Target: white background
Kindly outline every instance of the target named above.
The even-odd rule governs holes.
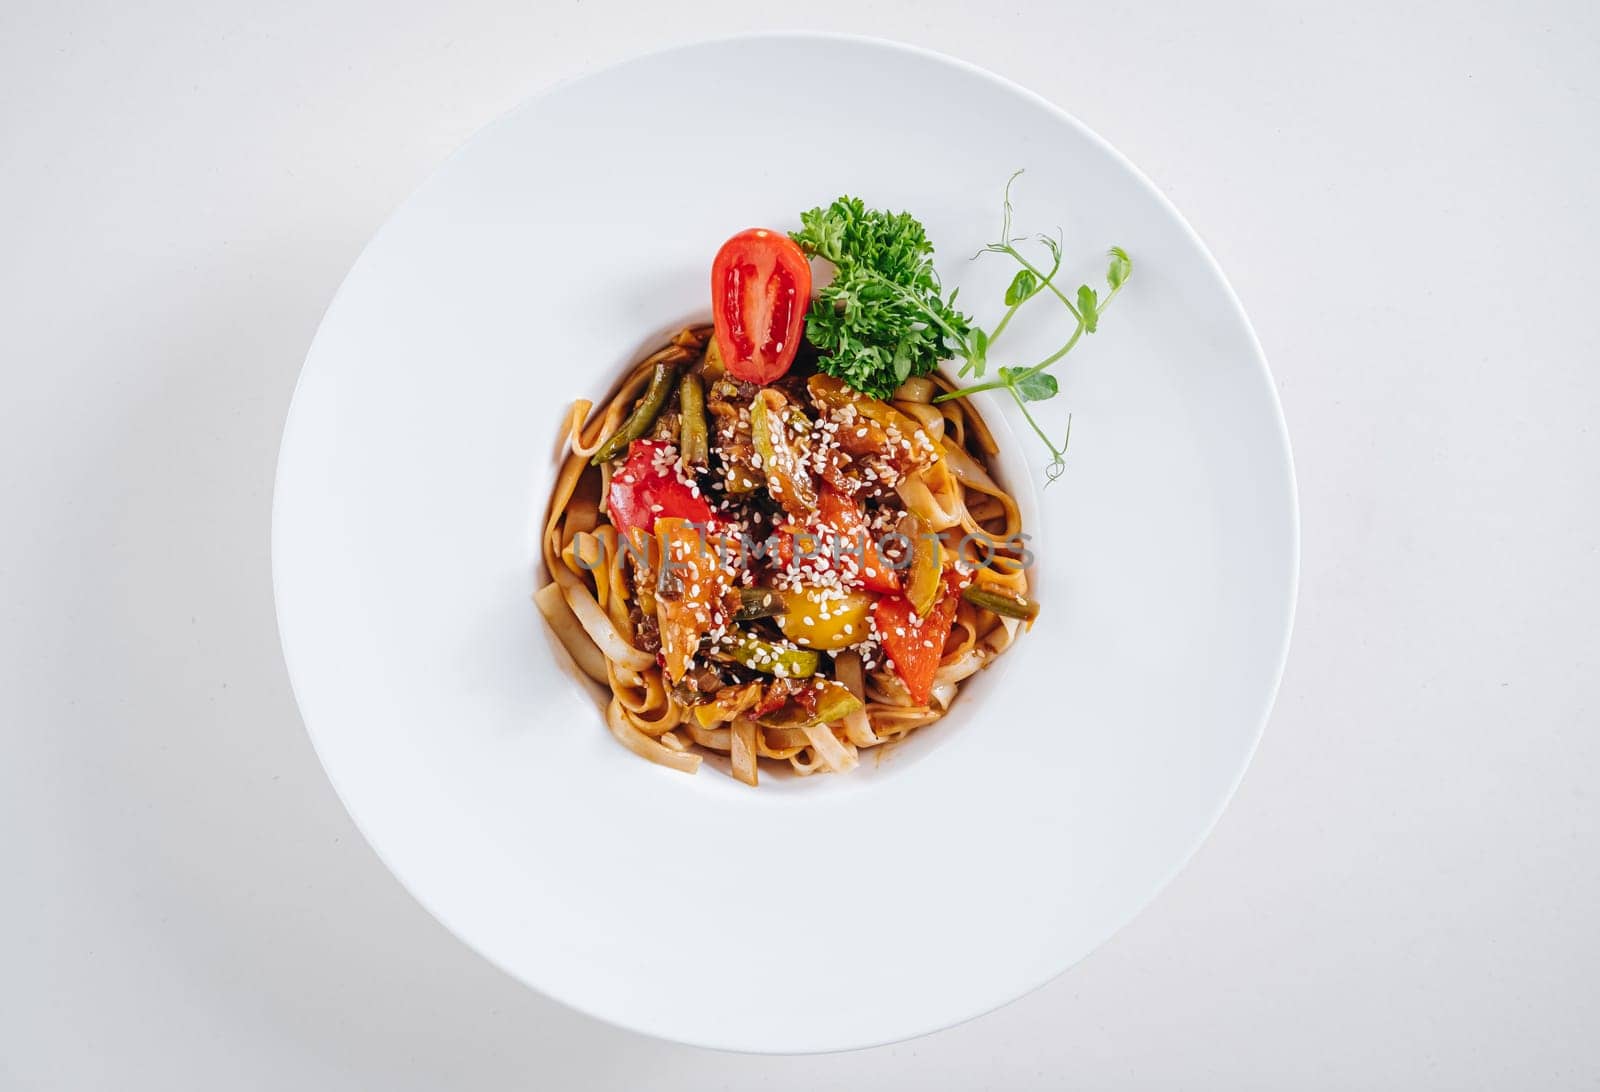
[[[0,0],[0,1057],[4,1089],[1021,1088],[1593,1088],[1600,1083],[1600,824],[1596,786],[1600,675],[1600,17],[1588,2],[1451,5],[884,3],[734,4],[419,2],[140,4]],[[655,1042],[593,1022],[527,991],[465,949],[410,900],[363,845],[323,777],[300,725],[278,654],[268,571],[269,503],[278,436],[296,374],[322,311],[364,241],[435,163],[487,120],[554,81],[671,41],[774,26],[838,29],[911,40],[992,67],[1073,111],[1152,175],[1208,241],[1244,300],[1271,360],[1296,448],[1305,546],[1299,619],[1279,704],[1251,771],[1211,840],[1151,909],[1078,967],[1008,1009],[896,1047],[807,1060],[724,1055]],[[731,171],[782,132],[722,133],[706,118],[702,163]]]

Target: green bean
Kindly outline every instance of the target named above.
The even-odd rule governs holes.
[[[598,466],[622,454],[632,442],[645,436],[650,430],[670,394],[677,371],[677,360],[670,358],[657,361],[646,390],[631,414],[611,437],[607,439],[591,458],[591,465]]]
[[[727,477],[725,483],[726,492],[733,495],[748,495],[764,482],[754,477],[745,469],[736,465],[729,465],[727,469]]]
[[[691,372],[685,372],[679,383],[680,441],[679,448],[681,457],[686,464],[699,468],[707,467],[709,458],[709,435],[704,403],[704,392],[699,377]]]
[[[757,587],[745,588],[741,587],[737,590],[740,598],[740,606],[734,616],[735,621],[745,622],[776,615],[783,612],[786,606],[782,591],[772,588]]]
[[[970,583],[961,593],[965,600],[978,608],[988,610],[1000,616],[1022,620],[1031,623],[1039,616],[1039,604],[1024,597]]]
[[[750,635],[745,635],[742,640],[728,651],[728,655],[746,667],[782,678],[799,678],[814,675],[820,665],[820,655],[814,651],[782,648]]]

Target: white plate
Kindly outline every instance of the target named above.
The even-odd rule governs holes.
[[[1175,210],[1119,155],[1060,110],[996,77],[946,58],[886,43],[810,35],[709,42],[643,58],[555,88],[488,127],[448,161],[381,229],[339,290],[306,361],[283,440],[274,510],[274,578],[284,653],[305,720],[331,781],[376,852],[422,903],[465,942],[527,984],[597,1017],[668,1039],[747,1051],[819,1051],[879,1044],[947,1026],[1008,1002],[1059,973],[1135,915],[1198,847],[1242,775],[1269,710],[1287,647],[1297,575],[1297,515],[1287,436],[1263,356],[1222,274]],[[1060,368],[1064,396],[1039,408],[1053,432],[1075,411],[1068,475],[1042,491],[1042,445],[1002,423],[1009,475],[1034,532],[1042,621],[997,666],[968,685],[950,718],[849,777],[767,778],[753,791],[708,768],[693,778],[648,764],[614,743],[530,604],[560,422],[571,399],[604,394],[622,367],[683,320],[705,315],[709,261],[719,242],[744,226],[794,227],[798,212],[844,192],[919,215],[939,249],[941,272],[983,322],[993,323],[1007,272],[1001,258],[966,259],[997,232],[1002,185],[1015,168],[1019,230],[1064,229],[1070,277],[1098,283],[1109,244],[1131,252],[1136,273],[1102,325]],[[1018,318],[1006,358],[1027,363],[1062,327],[1042,302]]]

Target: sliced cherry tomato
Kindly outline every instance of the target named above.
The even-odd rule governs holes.
[[[901,595],[884,596],[873,607],[874,626],[884,651],[893,662],[895,672],[905,684],[914,703],[924,705],[930,700],[935,675],[959,605],[961,581],[952,573],[946,573],[944,593],[925,617],[919,619],[908,599]]]
[[[676,517],[704,524],[712,522],[712,512],[706,500],[678,478],[671,468],[659,468],[657,453],[671,446],[661,441],[636,440],[631,443],[624,465],[612,476],[608,496],[608,509],[612,522],[625,535],[636,528],[652,534],[659,517]]]
[[[799,246],[782,233],[754,227],[732,237],[719,250],[713,263],[711,283],[716,341],[728,373],[747,382],[764,385],[784,375],[792,364],[803,333],[805,313],[810,304],[811,274],[809,262]]]

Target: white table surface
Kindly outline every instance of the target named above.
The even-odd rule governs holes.
[[[1600,677],[1600,18],[1588,2],[1472,4],[943,3],[816,0],[799,6],[478,0],[175,4],[0,2],[0,781],[0,1088],[41,1089],[1594,1088],[1600,1081],[1600,824],[1596,786]],[[1073,111],[1147,170],[1210,243],[1245,302],[1272,362],[1296,447],[1305,547],[1298,627],[1278,707],[1252,769],[1209,843],[1152,908],[1086,961],[1036,994],[962,1027],[898,1046],[813,1060],[722,1055],[653,1041],[596,1023],[529,992],[465,949],[411,901],[359,838],[321,773],[299,721],[279,658],[268,572],[269,501],[279,430],[301,360],[330,295],[368,236],[438,160],[483,123],[553,81],[673,40],[774,25],[853,30],[951,51],[1022,82]]]

